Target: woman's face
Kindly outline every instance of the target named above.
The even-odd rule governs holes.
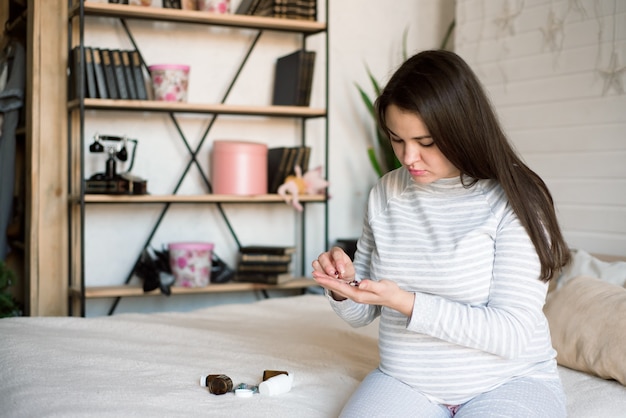
[[[422,120],[416,113],[404,110],[392,104],[388,106],[385,112],[385,116],[388,132],[395,155],[411,175],[414,181],[423,184],[428,184],[443,178],[450,178],[459,176],[460,172],[441,152],[431,137],[429,132]]]

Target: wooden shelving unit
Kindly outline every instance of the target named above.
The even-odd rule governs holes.
[[[116,302],[125,297],[160,296],[160,290],[144,292],[141,286],[133,285],[131,271],[124,284],[108,286],[86,286],[84,274],[84,237],[85,206],[93,204],[139,204],[160,205],[164,207],[163,216],[171,204],[215,204],[221,209],[221,204],[284,204],[283,197],[273,194],[246,196],[203,194],[188,195],[175,193],[168,195],[124,195],[86,194],[84,187],[83,159],[85,110],[99,111],[160,112],[172,115],[189,113],[196,114],[300,119],[327,118],[326,108],[314,108],[298,106],[264,106],[232,105],[223,103],[188,103],[138,100],[118,100],[85,98],[84,88],[78,99],[70,100],[67,105],[69,121],[69,184],[70,224],[69,229],[70,247],[70,283],[69,287],[70,310],[81,315],[85,315],[85,302],[89,299],[115,298]],[[306,36],[327,32],[327,26],[325,22],[225,14],[214,14],[195,11],[155,8],[107,3],[69,1],[70,48],[76,44],[83,45],[84,29],[84,19],[88,16],[119,19],[126,28],[125,19],[225,27],[258,30],[257,38],[266,30],[301,35],[303,48]],[[301,289],[316,285],[311,278],[295,277],[291,281],[278,285],[236,282],[210,285],[202,288],[171,287],[172,294],[176,295]],[[327,195],[308,195],[298,197],[302,203],[327,203]],[[328,124],[326,120],[326,164],[328,149]],[[328,66],[328,39],[326,34],[326,66]],[[328,213],[326,209],[325,219],[326,229]],[[329,100],[326,87],[326,105]],[[325,82],[329,83],[327,72]],[[150,242],[154,229],[146,245]],[[109,314],[116,308],[114,304]],[[232,82],[238,77],[238,71]]]

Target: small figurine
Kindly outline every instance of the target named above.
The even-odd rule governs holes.
[[[302,212],[303,208],[299,201],[299,195],[305,194],[312,195],[321,193],[327,188],[329,184],[322,176],[322,167],[319,166],[314,169],[310,170],[303,176],[300,167],[296,165],[294,169],[295,175],[288,176],[283,184],[279,186],[277,193],[282,196],[286,203],[290,204],[297,210]],[[289,193],[291,196],[291,203],[288,195]]]

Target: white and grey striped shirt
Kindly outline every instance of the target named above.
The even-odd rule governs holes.
[[[401,168],[385,175],[370,193],[365,222],[354,263],[358,278],[375,280],[390,279],[405,290],[416,294],[412,317],[408,318],[393,309],[347,301],[337,302],[331,299],[331,305],[342,318],[355,327],[364,326],[380,315],[379,344],[381,370],[415,388],[435,402],[447,404],[460,404],[515,377],[532,375],[542,378],[558,378],[555,359],[556,353],[551,344],[548,324],[542,310],[548,285],[539,280],[540,266],[538,257],[528,235],[511,208],[504,192],[495,180],[482,180],[467,190],[458,179],[442,179],[427,185],[415,184],[406,169]]]

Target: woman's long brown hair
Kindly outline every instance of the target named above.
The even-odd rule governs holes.
[[[547,281],[557,274],[570,260],[571,255],[558,224],[552,197],[544,181],[523,162],[511,145],[503,131],[490,102],[479,80],[466,62],[455,53],[441,50],[431,50],[418,53],[403,63],[390,79],[375,103],[379,124],[384,132],[388,132],[385,120],[385,111],[390,104],[415,113],[422,119],[443,155],[460,170],[462,179],[467,182],[466,187],[471,187],[480,179],[496,179],[505,191],[511,206],[529,235],[537,252],[541,265],[541,279]]]

